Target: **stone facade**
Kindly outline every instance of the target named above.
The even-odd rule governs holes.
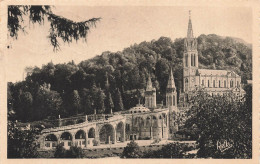
[[[166,89],[166,102],[165,106],[156,104],[156,88],[153,87],[150,74],[147,81],[147,85],[145,93],[145,106],[140,104],[126,111],[117,113],[118,114],[112,113],[108,115],[95,115],[82,116],[65,119],[59,119],[57,127],[43,130],[38,140],[41,149],[51,149],[55,147],[60,143],[66,148],[68,148],[72,145],[79,146],[85,148],[94,147],[97,143],[104,144],[115,144],[119,142],[124,142],[128,140],[161,139],[173,139],[178,128],[177,119],[184,117],[184,111],[189,108],[184,104],[196,89],[201,88],[210,94],[219,94],[221,95],[231,91],[240,95],[244,95],[245,93],[241,86],[241,77],[234,72],[233,71],[223,70],[199,69],[198,53],[197,48],[197,41],[193,34],[191,19],[189,19],[187,37],[184,41],[183,68],[183,87],[180,91],[179,103],[177,105],[177,93],[172,70],[170,70],[168,82]]]
[[[40,145],[40,149],[50,149],[55,148],[58,144],[62,144],[65,148],[69,148],[72,144],[84,148],[89,148],[97,145],[97,143],[104,144],[115,144],[119,142],[124,142],[128,140],[167,139],[169,139],[173,137],[178,128],[177,124],[175,122],[178,110],[177,107],[177,95],[173,75],[171,70],[167,87],[166,102],[166,106],[157,106],[156,101],[156,90],[152,85],[151,77],[149,76],[145,93],[145,106],[140,104],[126,111],[115,114],[103,115],[97,115],[97,114],[85,116],[81,116],[64,119],[60,119],[56,120],[57,124],[57,127],[43,130],[40,135],[38,141]]]
[[[225,94],[229,92],[233,92],[239,96],[244,96],[245,92],[242,88],[241,81],[241,77],[234,72],[235,71],[225,70],[201,69],[199,69],[198,53],[197,48],[197,39],[193,35],[193,31],[192,27],[191,18],[189,18],[187,37],[184,40],[183,68],[183,86],[180,95],[179,102],[180,102],[179,106],[185,106],[185,102],[187,102],[189,96],[191,96],[193,91],[197,89],[202,89],[210,95],[221,95]]]

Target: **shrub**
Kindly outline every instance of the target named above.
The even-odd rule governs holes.
[[[84,152],[82,148],[81,147],[71,146],[69,150],[66,150],[60,143],[56,148],[54,155],[54,158],[83,158],[84,156]]]
[[[84,152],[82,148],[81,147],[71,146],[70,148],[66,153],[67,158],[83,158],[84,156]]]
[[[56,147],[56,149],[54,154],[54,158],[66,158],[66,154],[67,152],[64,147],[60,144]]]
[[[131,141],[131,142],[127,144],[127,145],[124,149],[121,155],[121,158],[138,158],[142,157],[142,153],[139,146],[138,145],[135,141]]]
[[[185,156],[185,154],[184,154],[188,148],[186,148],[187,146],[177,143],[171,143],[162,147],[162,149],[156,150],[152,150],[150,149],[143,153],[142,159],[143,158],[184,158]]]

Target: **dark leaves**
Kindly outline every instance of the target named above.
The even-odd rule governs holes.
[[[49,31],[50,33],[48,37],[50,40],[50,42],[54,49],[54,51],[56,51],[60,49],[60,45],[58,41],[58,37],[59,38],[65,43],[71,43],[74,39],[76,42],[80,39],[84,39],[86,42],[86,38],[89,31],[91,27],[96,27],[96,22],[97,22],[102,18],[94,18],[84,21],[80,22],[76,22],[63,17],[57,15],[53,13],[50,6],[8,6],[8,29],[11,37],[13,37],[17,40],[19,30],[23,30],[24,32],[24,26],[23,28],[21,24],[23,21],[24,16],[28,14],[29,12],[29,20],[33,23],[37,23],[41,25],[43,24],[46,17],[47,17],[47,19],[50,23],[50,29]]]

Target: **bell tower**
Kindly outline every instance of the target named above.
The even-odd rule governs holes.
[[[190,91],[194,89],[196,84],[195,80],[195,75],[198,68],[198,58],[197,43],[197,39],[193,36],[193,32],[191,18],[191,11],[189,11],[189,18],[188,27],[187,36],[184,40],[184,45],[183,64],[183,91],[186,92]]]

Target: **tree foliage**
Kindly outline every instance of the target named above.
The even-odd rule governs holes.
[[[127,144],[127,145],[124,149],[121,155],[121,158],[140,158],[142,155],[142,153],[137,143],[133,141],[131,141],[131,142]]]
[[[39,130],[35,129],[28,129],[22,130],[18,127],[17,127],[16,123],[12,120],[13,121],[8,121],[8,141],[7,154],[8,158],[36,158],[39,156],[37,151],[36,136],[38,133],[39,135]]]
[[[24,81],[16,83],[8,83],[8,108],[12,108],[17,115],[18,120],[26,121],[23,115],[25,109],[21,100],[21,95],[31,93],[33,104],[31,109],[35,115],[31,116],[30,114],[26,115],[31,121],[36,120],[40,120],[52,116],[58,117],[58,115],[65,117],[78,114],[75,110],[71,111],[73,102],[72,95],[73,91],[77,89],[80,100],[80,105],[78,113],[93,114],[95,109],[102,109],[98,113],[110,112],[108,104],[110,104],[114,107],[113,111],[120,111],[124,109],[129,109],[134,106],[139,102],[144,103],[144,92],[149,72],[150,73],[152,81],[157,90],[157,102],[165,101],[166,89],[170,68],[172,68],[177,89],[177,96],[182,88],[182,77],[183,38],[173,41],[166,37],[161,37],[160,39],[133,45],[125,49],[121,52],[104,52],[100,55],[88,60],[83,61],[76,65],[74,61],[62,64],[58,64],[48,63],[40,68],[36,67],[32,69]],[[252,79],[252,50],[251,46],[231,38],[225,38],[215,35],[202,35],[198,37],[198,48],[200,68],[207,68],[226,69],[233,70],[242,77],[242,82],[246,84],[246,80]],[[49,91],[39,92],[40,86],[50,85]],[[234,58],[239,62],[232,63],[228,62],[230,58]],[[40,106],[36,105],[39,97],[43,97],[40,102]],[[52,104],[51,99],[55,100],[53,105],[47,105],[47,102]],[[109,85],[106,84],[109,80]],[[42,94],[46,96],[38,95]]]
[[[84,152],[82,148],[81,147],[71,146],[69,150],[67,150],[60,144],[56,147],[54,155],[54,158],[83,158],[84,156]]]
[[[197,125],[199,138],[197,140],[199,147],[198,153],[198,157],[209,158],[207,157],[218,158],[252,158],[252,91],[248,85],[247,88],[247,96],[245,97],[245,101],[241,101],[235,98],[236,96],[231,93],[227,95],[221,96],[210,96],[203,92],[199,92],[192,98],[191,103],[193,104],[192,108],[188,112],[188,118],[185,124],[186,127],[191,127]],[[226,150],[220,148],[220,145],[224,145],[225,142],[229,144],[229,146],[226,145]]]
[[[87,34],[91,28],[96,26],[96,22],[102,18],[92,18],[86,21],[76,22],[55,14],[52,11],[52,6],[35,6],[31,5],[27,6],[11,5],[8,8],[8,25],[9,35],[13,38],[18,39],[18,33],[20,30],[25,31],[25,27],[21,24],[24,22],[24,17],[28,15],[30,22],[34,23],[43,24],[46,19],[50,22],[50,33],[48,37],[52,46],[56,50],[60,49],[60,45],[58,39],[59,38],[66,43],[71,43],[73,40],[78,41],[79,39],[83,39],[86,41]]]

